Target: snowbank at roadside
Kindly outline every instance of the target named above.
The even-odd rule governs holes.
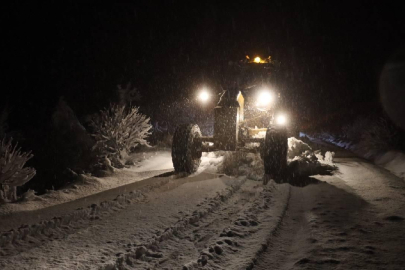
[[[312,149],[309,145],[300,140],[299,140],[294,137],[290,137],[292,138],[288,138],[288,158],[291,159],[292,159],[297,156],[301,156],[305,151],[311,151]]]
[[[381,166],[402,179],[405,180],[405,153],[395,150],[391,150],[383,152],[372,149],[362,149],[356,144],[352,142],[343,140],[326,133],[322,133],[317,135],[316,137],[324,141],[328,142],[341,148],[349,150],[354,153],[362,157],[372,161],[377,165]],[[301,133],[302,135],[307,137],[312,140],[315,139],[307,134]]]
[[[405,154],[401,152],[397,151],[389,151],[384,153],[377,156],[374,161],[377,165],[381,166],[390,171],[399,177],[405,180]]]
[[[45,194],[38,196],[32,191],[27,192],[23,197],[22,201],[15,203],[11,203],[0,205],[0,216],[21,211],[30,211],[40,209],[75,200],[110,189],[125,185],[162,174],[162,170],[172,170],[173,166],[172,164],[170,151],[158,151],[154,152],[139,153],[134,156],[135,165],[129,168],[117,169],[112,176],[100,178],[88,175],[79,175],[79,180],[63,189],[57,190],[50,190]]]
[[[314,150],[306,143],[294,137],[288,138],[288,151],[287,155],[288,159],[288,173],[295,176],[294,177],[315,175],[324,173],[324,172],[333,170],[334,166],[333,162],[334,152],[328,152],[322,153],[321,150]],[[222,162],[217,167],[217,171],[228,175],[239,176],[243,175],[249,179],[261,181],[263,177],[264,165],[259,153],[233,152],[214,153],[209,153],[217,158],[222,158]]]
[[[326,151],[323,155],[321,150],[313,150],[311,146],[304,142],[295,138],[296,137],[292,137],[288,139],[288,160],[291,164],[292,161],[298,160],[315,163],[318,162],[322,164],[328,164],[333,165],[333,160],[335,153],[330,151]]]
[[[226,152],[222,151],[218,151],[214,152],[206,152],[202,153],[201,162],[198,170],[197,173],[204,171],[210,172],[213,173],[217,173],[218,168],[223,161]]]

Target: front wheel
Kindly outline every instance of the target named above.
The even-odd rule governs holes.
[[[288,145],[287,130],[285,129],[287,128],[274,126],[267,129],[264,144],[261,155],[263,159],[264,165],[265,175],[264,180],[269,178],[274,179],[276,183],[281,183],[286,182],[287,159]]]
[[[201,141],[195,140],[201,137],[201,133],[200,129],[198,125],[192,124],[188,124],[177,127],[173,137],[172,150],[172,159],[174,168],[177,173],[181,172],[192,173],[196,172],[201,162],[201,157],[202,153],[201,146]]]

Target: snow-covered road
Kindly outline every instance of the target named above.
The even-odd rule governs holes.
[[[254,269],[265,270],[271,264],[273,269],[404,269],[405,263],[405,229],[404,225],[405,211],[405,183],[399,178],[381,168],[361,159],[354,157],[350,158],[336,158],[335,161],[339,168],[339,173],[333,176],[317,176],[319,183],[300,188],[292,186],[290,204],[277,235],[270,240],[270,245],[266,252],[258,258],[258,262]]]
[[[152,180],[161,184],[140,191],[133,196],[112,205],[105,211],[96,212],[98,208],[94,206],[91,219],[80,220],[39,232],[35,237],[28,236],[15,240],[0,252],[0,269],[355,269],[402,269],[405,264],[405,183],[399,178],[379,167],[341,150],[334,159],[340,171],[331,176],[315,176],[306,187],[296,187],[286,184],[278,185],[271,182],[265,187],[259,182],[240,177],[236,178],[202,172],[191,177],[177,178],[167,175]]]

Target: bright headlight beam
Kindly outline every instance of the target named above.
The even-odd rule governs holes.
[[[264,90],[259,93],[257,101],[257,105],[260,107],[265,107],[269,105],[273,102],[274,99],[272,93],[268,91]]]
[[[286,115],[282,114],[278,114],[280,115],[277,115],[276,119],[276,123],[279,125],[286,125],[287,123],[287,119]]]
[[[259,57],[255,57],[254,60],[255,63],[260,63],[261,62],[261,58]]]
[[[209,92],[207,90],[203,90],[199,93],[198,98],[199,100],[203,102],[207,102],[209,100],[210,96]]]

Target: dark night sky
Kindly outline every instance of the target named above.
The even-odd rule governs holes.
[[[3,51],[7,72],[6,94],[2,101],[10,103],[16,119],[20,125],[48,115],[59,96],[64,96],[79,115],[89,113],[108,104],[116,84],[131,81],[140,88],[143,96],[142,108],[181,98],[190,98],[198,85],[205,84],[219,90],[222,66],[229,61],[243,58],[245,54],[271,55],[282,63],[279,86],[288,98],[291,107],[302,112],[302,117],[310,120],[319,119],[319,115],[342,114],[350,109],[367,104],[368,109],[378,108],[378,77],[384,63],[392,53],[404,45],[405,30],[404,5],[394,3],[399,1],[281,1],[234,1],[230,4],[219,1],[191,1],[187,3],[178,1],[138,1],[104,5],[70,1],[54,4],[34,2],[25,3],[17,1],[4,8],[6,50]]]

